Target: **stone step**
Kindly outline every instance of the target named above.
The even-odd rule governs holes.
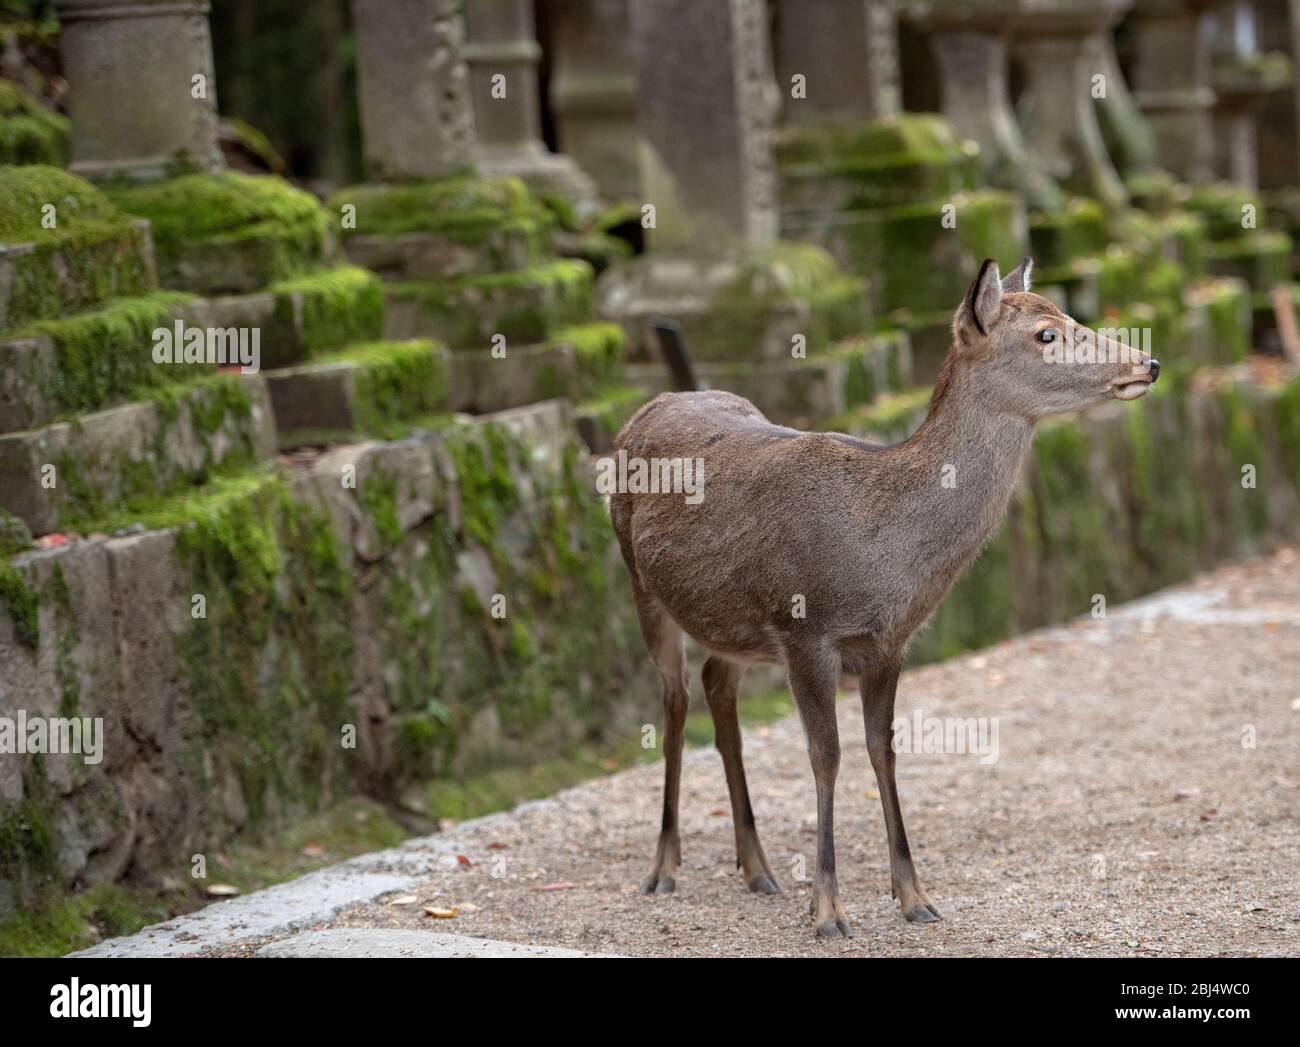
[[[911,342],[906,332],[899,330],[884,335],[847,340],[820,354],[803,359],[743,363],[699,361],[693,365],[701,388],[726,390],[749,399],[772,421],[805,427],[871,402],[883,393],[905,389],[912,383]],[[629,364],[623,369],[624,379],[644,390],[647,398],[672,388],[667,370],[660,364]]]
[[[884,313],[901,308],[928,310],[944,305],[956,309],[984,257],[994,257],[1006,272],[1024,256],[1028,245],[1027,220],[1020,199],[1013,194],[992,190],[979,190],[920,203],[818,216],[788,215],[782,218],[782,235],[794,240],[817,244],[829,251],[845,272],[872,278],[873,312]]]
[[[332,213],[354,219],[343,224],[343,247],[351,261],[379,273],[385,280],[402,281],[514,271],[542,263],[552,252],[553,214],[517,180],[459,176],[442,180],[406,185],[360,185],[336,192],[327,205]]]
[[[59,415],[95,411],[129,398],[138,388],[170,384],[214,371],[216,367],[202,364],[160,366],[153,361],[155,331],[173,331],[176,322],[185,320],[199,300],[177,292],[154,292],[141,297],[119,299],[91,311],[62,318],[33,321],[13,337],[0,339],[0,432],[13,432],[46,424]]]
[[[275,176],[256,176],[229,171],[213,174],[192,174],[155,184],[110,189],[109,196],[123,211],[151,220],[159,283],[165,287],[208,295],[252,293],[286,278],[303,275],[328,264],[334,254],[336,221],[312,195]]]
[[[190,314],[188,323],[212,329],[242,328],[260,330],[261,368],[267,370],[291,366],[349,345],[382,338],[384,302],[382,284],[374,274],[355,266],[341,266],[279,281],[260,293],[214,297],[200,300]]]
[[[542,342],[556,331],[590,317],[593,273],[589,263],[563,258],[509,273],[481,274],[448,280],[419,280],[387,285],[386,339],[434,338],[456,349],[490,351],[495,336],[503,336],[507,345]]]
[[[342,443],[361,437],[392,438],[401,435],[400,426],[449,410],[448,388],[452,357],[444,347],[431,341],[378,342],[352,348],[297,367],[268,372],[265,377],[281,447]]]
[[[259,461],[275,453],[275,429],[265,383],[260,376],[221,375],[152,391],[150,398],[36,429],[0,436],[0,507],[22,520],[36,536],[75,526],[85,527],[131,503],[165,494],[202,480],[216,468],[242,461]]]
[[[94,186],[64,171],[44,166],[0,167],[0,332],[17,330],[32,322],[97,307],[114,296],[144,294],[157,286],[149,223],[122,213]]]

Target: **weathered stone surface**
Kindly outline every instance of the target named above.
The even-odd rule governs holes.
[[[532,0],[480,0],[465,7],[468,41],[466,55],[470,68],[479,167],[483,172],[520,178],[537,191],[556,193],[571,201],[581,214],[594,212],[597,205],[594,181],[568,156],[550,153],[542,140],[538,68],[542,49],[536,38]]]
[[[1095,100],[1096,114],[1108,153],[1122,176],[1149,170],[1155,162],[1155,139],[1136,101],[1120,67],[1113,35],[1108,32],[1090,37],[1090,60],[1093,72],[1104,78],[1105,96]]]
[[[1056,0],[1036,4],[1032,14],[1017,23],[1015,45],[1026,80],[1019,103],[1019,114],[1027,146],[1041,168],[1065,190],[1098,200],[1114,211],[1127,206],[1127,196],[1102,139],[1093,99],[1099,42],[1120,15],[1128,0],[1083,3],[1076,0]]]
[[[73,171],[88,177],[156,179],[183,170],[215,170],[224,166],[217,142],[217,108],[207,0],[58,0],[63,66],[71,86],[69,108],[73,126]]]
[[[955,0],[910,4],[905,10],[910,22],[928,32],[939,72],[943,112],[959,133],[980,143],[982,168],[993,186],[1022,192],[1032,208],[1058,210],[1064,201],[1060,189],[1050,178],[1027,147],[1010,105],[1008,86],[1008,37],[1026,14],[1021,0]]]
[[[368,176],[375,180],[436,178],[466,170],[473,165],[474,126],[465,56],[464,27],[460,3],[449,0],[352,0],[353,21],[356,26],[360,112]]]
[[[1193,0],[1136,0],[1130,19],[1135,38],[1134,95],[1156,139],[1156,163],[1191,183],[1209,181],[1213,176],[1213,156],[1211,112],[1216,98],[1212,87],[1208,41],[1201,28],[1203,5]]]
[[[656,225],[649,235],[654,249],[708,255],[736,246],[767,247],[777,238],[776,189],[771,150],[773,112],[771,59],[767,42],[764,5],[756,0],[728,0],[724,3],[700,4],[685,0],[644,0],[633,5],[640,121],[644,137],[641,165],[642,193],[656,209]],[[682,123],[683,112],[693,113],[690,123]]]
[[[641,198],[638,164],[640,133],[637,111],[637,83],[634,63],[629,0],[594,0],[582,4],[553,0],[542,7],[549,30],[551,69],[549,100],[561,149],[592,177],[603,198],[636,200]]]
[[[76,421],[0,436],[0,504],[41,536],[73,521],[98,518],[130,499],[160,494],[201,478],[228,459],[256,461],[269,456],[275,449],[274,423],[262,378],[222,376],[177,389],[158,399],[124,405],[81,417]]]

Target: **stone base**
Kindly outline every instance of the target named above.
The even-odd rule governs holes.
[[[449,280],[426,280],[387,285],[386,339],[434,338],[456,349],[489,351],[497,334],[504,337],[508,345],[540,342],[561,328],[588,319],[593,279],[591,266],[579,260],[555,260],[515,272],[475,275]]]
[[[101,519],[131,501],[167,493],[204,479],[210,471],[230,460],[261,461],[275,452],[275,431],[265,386],[259,376],[218,376],[179,388],[159,390],[156,400],[125,405],[63,423],[0,437],[0,506],[25,522],[36,536]],[[54,466],[53,486],[47,484],[49,466]]]
[[[480,147],[476,169],[484,176],[517,178],[524,182],[534,193],[541,196],[556,195],[572,204],[579,217],[583,218],[596,214],[600,209],[601,203],[595,182],[567,155],[547,152],[543,149],[500,150]]]
[[[827,253],[809,245],[783,244],[736,259],[705,261],[676,256],[649,254],[604,273],[597,286],[598,310],[603,317],[620,322],[626,330],[632,359],[652,359],[647,337],[647,320],[665,316],[680,323],[687,353],[694,360],[790,360],[801,339],[805,354],[814,355],[840,339],[865,332],[870,325],[864,281],[843,273]]]

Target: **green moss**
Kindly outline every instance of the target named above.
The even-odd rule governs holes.
[[[897,442],[907,438],[919,425],[924,418],[932,396],[932,390],[918,388],[902,393],[880,395],[870,404],[826,421],[823,426],[830,431],[840,431],[888,443]]]
[[[39,600],[35,592],[30,589],[17,570],[6,559],[0,562],[0,602],[14,622],[17,638],[22,643],[35,651],[39,642]]]
[[[0,165],[22,165],[35,164],[66,166],[69,160],[71,129],[67,118],[47,108],[16,84],[0,79]]]
[[[58,356],[58,368],[43,395],[60,411],[80,413],[99,409],[117,400],[128,399],[138,389],[176,380],[188,374],[201,374],[212,369],[204,365],[187,365],[170,369],[156,365],[152,357],[153,333],[157,328],[169,328],[193,298],[176,292],[155,292],[143,297],[120,299],[100,309],[57,320],[41,320],[30,324],[23,334],[47,336],[54,342]]]
[[[384,300],[382,284],[373,273],[359,267],[345,266],[291,278],[275,283],[268,290],[276,296],[276,322],[282,331],[295,331],[295,360],[269,361],[271,367],[293,362],[353,343],[376,340],[382,336],[384,317]]]
[[[0,244],[32,244],[31,250],[13,256],[9,265],[11,276],[6,312],[0,314],[0,323],[14,329],[29,321],[96,306],[114,295],[137,294],[155,286],[149,262],[147,236],[122,215],[97,188],[65,171],[45,165],[0,167]]]
[[[442,180],[400,185],[365,184],[340,190],[326,203],[330,211],[340,213],[348,204],[356,208],[356,228],[343,229],[345,235],[400,235],[413,232],[436,232],[469,243],[477,243],[502,225],[518,222],[534,222],[540,230],[548,230],[552,222],[544,205],[531,196],[524,183],[515,178],[486,179],[475,176],[457,176]]]
[[[262,286],[318,268],[324,255],[329,217],[315,197],[274,176],[251,176],[230,171],[213,174],[193,174],[150,185],[110,189],[111,198],[124,211],[150,219],[160,278],[164,286],[200,291],[220,291],[230,275],[211,269],[214,258],[242,265],[250,270],[237,276],[253,286]]]
[[[1253,215],[1256,222],[1263,222],[1264,208],[1256,193],[1244,187],[1225,183],[1212,183],[1187,187],[1182,194],[1182,204],[1185,209],[1201,216],[1205,221],[1208,235],[1212,241],[1237,238],[1247,231],[1244,222],[1248,214]]]
[[[589,263],[574,259],[560,259],[512,272],[483,274],[446,280],[422,280],[389,285],[387,291],[393,308],[417,309],[421,333],[442,340],[454,349],[489,349],[495,335],[503,335],[509,343],[532,343],[546,340],[555,332],[589,318],[594,273]]]
[[[1096,253],[1104,249],[1110,240],[1109,222],[1105,209],[1097,201],[1080,197],[1072,197],[1063,211],[1056,213],[1036,212],[1030,216],[1029,228],[1031,243],[1031,252],[1037,267],[1044,269],[1066,264],[1080,255]]]
[[[566,327],[556,332],[551,339],[552,344],[572,346],[575,354],[580,390],[584,391],[594,389],[616,377],[622,362],[626,343],[626,335],[621,325],[611,322],[594,322]]]

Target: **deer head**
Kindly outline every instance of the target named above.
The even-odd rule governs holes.
[[[1143,395],[1159,376],[1160,362],[1110,335],[1084,327],[1063,313],[1051,300],[1030,291],[1031,260],[1027,258],[1003,280],[993,259],[986,259],[954,318],[954,344],[945,363],[941,386],[957,378],[988,407],[1030,419],[1077,410],[1108,399],[1133,400]]]

